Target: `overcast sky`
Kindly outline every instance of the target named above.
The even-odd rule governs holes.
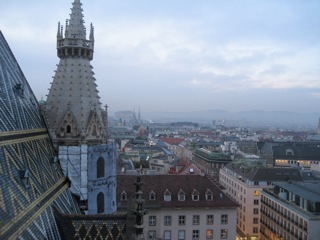
[[[85,25],[88,29],[92,21],[95,31],[95,49],[93,65],[102,103],[109,105],[111,111],[139,109],[143,112],[163,111],[178,112],[214,109],[233,111],[250,110],[284,110],[298,112],[320,112],[320,0],[314,0],[156,0],[82,0]],[[56,41],[57,25],[59,21],[64,25],[69,16],[72,0],[45,1],[41,0],[0,0],[0,28],[9,44],[36,96],[45,100],[59,59],[56,54]]]

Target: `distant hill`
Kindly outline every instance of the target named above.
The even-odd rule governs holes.
[[[254,110],[248,111],[230,112],[222,110],[209,110],[205,111],[183,112],[142,112],[142,118],[146,120],[150,120],[154,122],[161,122],[184,121],[191,121],[201,123],[212,123],[213,119],[219,122],[224,121],[226,125],[245,126],[263,126],[286,127],[305,127],[313,129],[316,129],[320,115],[320,113],[301,113],[282,111],[268,111]]]

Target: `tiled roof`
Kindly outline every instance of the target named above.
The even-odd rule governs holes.
[[[205,176],[195,175],[142,175],[141,177],[143,184],[141,189],[143,193],[143,197],[145,200],[145,208],[195,208],[208,207],[212,208],[231,207],[237,207],[238,205],[228,197],[214,184]],[[122,208],[126,209],[128,202],[133,198],[135,191],[135,187],[134,183],[136,180],[136,176],[128,175],[118,175],[117,184],[117,198],[118,208]],[[186,194],[185,201],[178,201],[178,193],[182,191]],[[167,190],[171,193],[171,201],[164,201],[164,194]],[[208,189],[214,194],[213,200],[206,200],[206,195]],[[192,199],[192,192],[199,192],[200,198],[197,202]],[[124,190],[127,194],[128,200],[121,200],[121,194]],[[153,191],[156,195],[156,200],[149,200],[149,195]]]
[[[126,234],[127,226],[127,214],[92,214],[88,215],[80,214],[65,214],[61,213],[58,209],[54,208],[54,213],[62,240],[63,239],[102,239],[116,239],[123,240],[128,239]],[[128,224],[132,224],[131,222]]]
[[[171,145],[178,145],[185,140],[183,139],[185,138],[160,138],[160,140]]]
[[[35,236],[40,239],[59,239],[59,233],[55,221],[51,207],[53,204],[61,211],[65,213],[81,213],[75,202],[68,188],[69,182],[66,180],[58,163],[55,159],[55,151],[52,145],[51,140],[42,117],[39,111],[39,105],[25,77],[0,30],[0,145],[0,239],[34,239]]]
[[[274,159],[295,159],[312,160],[316,160],[320,161],[320,146],[319,148],[317,144],[310,145],[299,145],[289,144],[291,145],[279,146],[274,146],[273,149],[273,153]],[[290,153],[291,151],[289,150],[293,150],[292,151],[293,154]]]

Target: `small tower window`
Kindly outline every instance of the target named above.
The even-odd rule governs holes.
[[[96,126],[95,125],[93,126],[92,135],[94,136],[98,135],[97,134]]]
[[[99,157],[97,161],[96,168],[97,166],[97,178],[101,178],[104,177],[105,161],[103,157]]]
[[[98,215],[100,213],[104,213],[104,195],[101,191],[97,196],[97,211]]]
[[[67,131],[65,132],[70,133],[71,133],[71,126],[69,125],[67,125]]]
[[[124,190],[121,194],[121,200],[127,200],[127,194]]]

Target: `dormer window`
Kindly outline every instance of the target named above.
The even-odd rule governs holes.
[[[121,194],[121,200],[127,200],[127,194],[124,190]]]
[[[291,149],[286,149],[286,155],[291,156],[295,155],[294,154],[294,151]]]
[[[156,200],[156,196],[155,192],[151,191],[149,195],[149,200],[153,201]]]
[[[213,192],[211,190],[207,189],[205,196],[206,194],[206,200],[210,201],[213,200]]]
[[[164,201],[171,201],[171,194],[172,196],[171,191],[170,193],[168,189],[166,189],[166,191],[164,193]]]
[[[178,201],[185,201],[185,197],[186,193],[181,189],[180,190],[178,193]]]
[[[29,188],[30,187],[29,182],[29,171],[28,169],[24,169],[26,170],[19,171],[19,173],[21,181],[25,188]]]
[[[200,195],[198,191],[194,189],[192,193],[192,200],[195,201],[199,201],[200,199]]]
[[[14,90],[16,94],[23,98],[24,92],[24,90],[21,83],[17,83],[14,87]]]

